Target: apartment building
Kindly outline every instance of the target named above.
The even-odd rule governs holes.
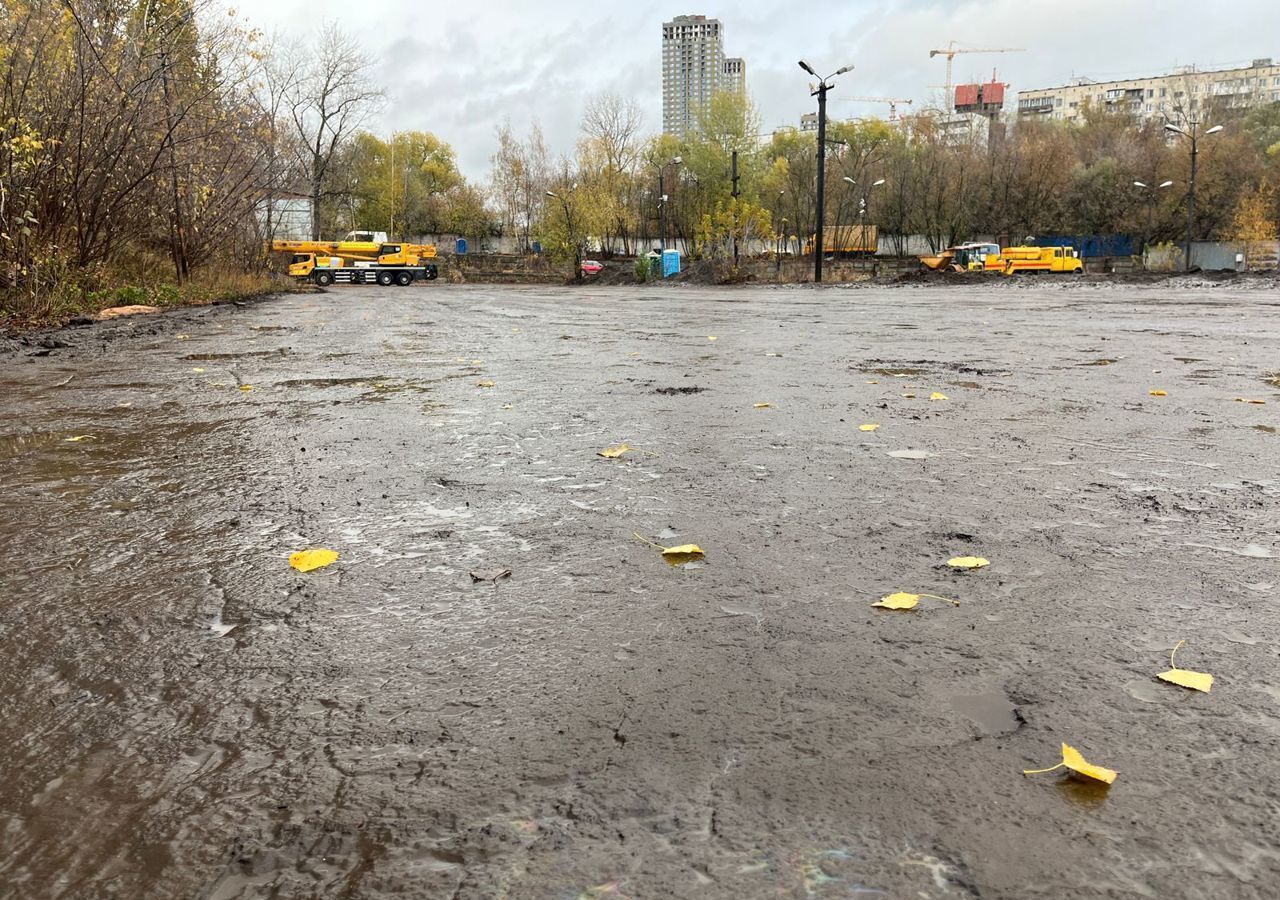
[[[721,21],[701,15],[683,15],[662,24],[663,94],[663,133],[683,136],[695,127],[698,109],[708,103],[716,92],[725,91],[746,92],[746,62],[741,58],[726,58],[724,50],[724,30]]]
[[[1249,67],[1201,71],[1193,67],[1186,67],[1169,74],[1142,78],[1103,82],[1081,79],[1066,86],[1018,92],[1017,112],[1020,118],[1050,118],[1077,122],[1086,107],[1108,109],[1129,113],[1141,119],[1177,120],[1181,118],[1196,117],[1211,108],[1248,108],[1280,101],[1280,67],[1270,58],[1255,59]]]

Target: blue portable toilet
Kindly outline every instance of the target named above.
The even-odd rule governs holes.
[[[466,255],[468,251],[468,241],[464,238],[458,238],[456,241],[455,251],[457,255]]]
[[[670,277],[681,272],[680,253],[678,250],[664,250],[662,253],[662,273],[664,278]]]
[[[536,255],[541,255],[542,251],[542,246],[539,240],[532,243],[532,252]]]

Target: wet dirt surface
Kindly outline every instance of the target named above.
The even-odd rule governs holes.
[[[0,505],[0,898],[277,898],[1273,898],[1280,864],[1280,437],[1280,298],[1271,290],[1153,288],[516,289],[433,286],[403,290],[356,288],[78,329],[57,347],[15,345],[1,358]],[[1055,764],[1063,740],[1121,775],[1109,792],[1021,770]],[[1182,638],[1177,664],[1217,676],[1210,695],[1155,681]],[[699,543],[706,559],[674,569],[632,532],[664,545]],[[305,576],[287,567],[290,551],[331,546],[342,558]],[[958,599],[891,613],[869,605],[896,590]],[[986,569],[959,573],[944,564],[960,554],[991,559]],[[608,461],[596,451],[623,441],[646,452]],[[475,583],[468,572],[505,570],[511,578]]]

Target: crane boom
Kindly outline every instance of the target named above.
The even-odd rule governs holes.
[[[844,97],[838,99],[856,102],[883,103],[889,104],[890,108],[889,122],[893,122],[897,120],[897,104],[912,105],[913,99],[903,98],[853,96],[855,97]]]
[[[954,105],[953,61],[955,56],[960,54],[1024,52],[1026,48],[970,48],[956,47],[956,40],[951,40],[947,49],[934,49],[929,51],[930,58],[945,56],[947,61],[946,78],[947,104],[950,110]]]

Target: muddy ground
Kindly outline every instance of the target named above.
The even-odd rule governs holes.
[[[5,898],[902,898],[1274,898],[1280,865],[1280,380],[1280,296],[1236,283],[1119,287],[1002,282],[985,287],[663,289],[359,288],[84,327],[13,343],[1,358],[0,511],[0,895]],[[1055,764],[1064,740],[1121,775],[1108,791],[1021,769]],[[1209,695],[1156,681],[1179,639],[1178,665],[1217,676]],[[632,532],[666,546],[694,542],[707,552],[702,564],[674,570]],[[289,552],[321,545],[342,554],[332,567],[303,575],[288,568]],[[896,590],[941,595],[906,613],[870,607]],[[607,461],[596,452],[622,440],[644,451]],[[944,564],[962,554],[992,561],[966,574]],[[505,568],[511,579],[473,584],[470,570]]]

